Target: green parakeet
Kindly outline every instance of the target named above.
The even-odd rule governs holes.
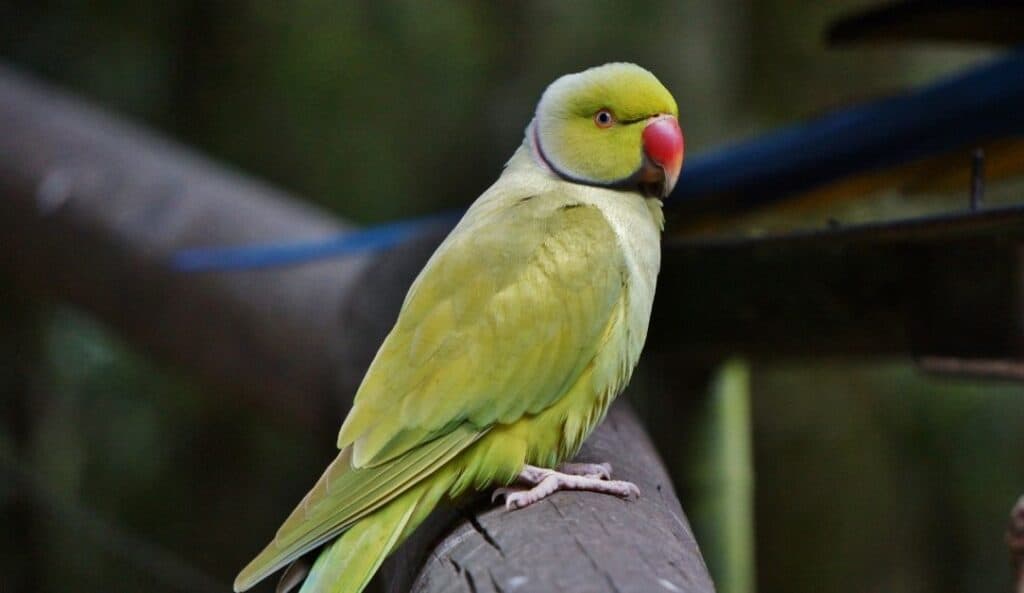
[[[318,549],[312,569],[289,568],[278,590],[301,586],[301,593],[359,593],[388,556],[442,499],[498,485],[509,510],[525,506],[561,489],[584,489],[629,497],[640,493],[632,483],[611,480],[607,464],[559,464],[572,457],[627,383],[645,342],[660,262],[661,200],[676,183],[684,157],[675,99],[651,73],[633,64],[612,63],[559,78],[544,91],[523,141],[496,182],[480,196],[433,255],[408,292],[395,325],[383,343],[362,382],[338,438],[339,455],[280,528],[274,539],[236,578],[234,591],[244,591],[275,571]]]

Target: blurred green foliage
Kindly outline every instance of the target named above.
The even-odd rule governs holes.
[[[687,510],[694,529],[699,535],[702,552],[714,577],[718,593],[751,593],[755,590],[756,562],[753,556],[755,543],[754,490],[751,413],[750,366],[745,360],[737,358],[724,362],[714,370],[706,399],[701,404],[696,425],[700,431],[697,446],[691,446],[687,453],[687,467],[680,479],[687,481],[694,492]]]
[[[960,380],[923,375],[907,363],[870,361],[803,361],[752,370],[759,572],[764,591],[818,591],[993,592],[1010,590],[1010,573],[1003,535],[1011,506],[1024,487],[1024,390],[1019,384]]]
[[[610,60],[634,60],[655,72],[676,95],[690,152],[929,78],[984,56],[987,52],[949,48],[825,50],[820,35],[828,21],[865,1],[726,0],[719,2],[422,2],[250,1],[55,0],[0,4],[0,57],[261,178],[267,178],[347,218],[366,223],[468,204],[491,180],[518,143],[540,91],[556,76]],[[226,404],[217,394],[136,352],[83,314],[18,294],[0,278],[0,387],[2,400],[0,503],[0,591],[197,590],[212,581],[226,584],[311,484],[332,453],[331,438]],[[1024,394],[1019,386],[922,378],[907,361],[807,361],[752,365],[758,586],[764,591],[1005,591],[1007,574],[1000,533],[1008,507],[1024,487]],[[132,545],[136,536],[153,548]]]

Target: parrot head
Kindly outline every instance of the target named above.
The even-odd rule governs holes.
[[[677,181],[683,160],[684,142],[678,122],[678,108],[670,92],[647,70],[630,63],[610,63],[556,79],[543,93],[532,123],[527,132],[534,158],[563,178],[583,184],[624,189],[636,189],[649,196],[665,197],[669,194]]]

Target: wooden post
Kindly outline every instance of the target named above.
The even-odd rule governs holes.
[[[86,308],[139,344],[229,390],[240,407],[258,403],[281,417],[334,429],[369,361],[396,314],[407,287],[447,229],[438,228],[386,253],[263,271],[184,275],[167,268],[171,254],[188,247],[317,237],[343,230],[346,226],[266,186],[224,170],[176,146],[83,105],[0,66],[0,235],[4,242],[0,263],[18,283]],[[437,533],[448,534],[439,545],[428,535],[415,536],[381,575],[388,583],[411,583],[420,591],[448,590],[445,584],[513,591],[714,591],[703,561],[660,461],[630,410],[619,405],[587,445],[584,454],[610,459],[621,477],[637,480],[644,497],[636,503],[584,493],[558,494],[549,502],[511,515],[487,505],[433,522]],[[429,559],[418,578],[421,559]]]
[[[690,459],[684,468],[678,468],[689,476],[696,494],[691,501],[695,525],[702,536],[710,570],[717,580],[720,593],[755,593],[754,524],[754,487],[750,387],[750,364],[743,359],[735,358],[723,362],[716,369],[702,413],[697,417],[698,442],[690,453]]]

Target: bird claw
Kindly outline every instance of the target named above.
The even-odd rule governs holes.
[[[560,490],[582,490],[615,495],[627,499],[639,498],[641,490],[634,484],[627,481],[611,480],[611,466],[605,462],[601,464],[563,464],[558,471],[526,465],[518,477],[519,481],[529,484],[531,488],[519,488],[505,487],[496,489],[491,496],[492,503],[504,496],[506,510],[516,510],[537,502]]]
[[[504,487],[498,488],[492,493],[491,499],[492,505],[500,498],[504,497],[504,507],[509,511],[518,509],[528,505],[536,501],[528,501],[529,497],[530,489],[511,488]]]
[[[618,481],[618,483],[622,484],[624,488],[624,493],[622,496],[627,499],[635,500],[639,499],[641,493],[639,487],[635,484],[631,482],[625,481]]]
[[[531,491],[527,490],[511,492],[506,496],[505,503],[505,509],[508,511],[512,511],[520,509],[530,505],[542,499],[531,496]]]
[[[603,463],[564,463],[558,466],[557,471],[568,475],[581,476],[605,480],[610,480],[612,473],[612,467],[609,463],[605,462]]]
[[[491,504],[495,503],[498,499],[504,497],[507,499],[508,496],[515,493],[524,491],[522,489],[503,487],[494,489],[491,498]]]

